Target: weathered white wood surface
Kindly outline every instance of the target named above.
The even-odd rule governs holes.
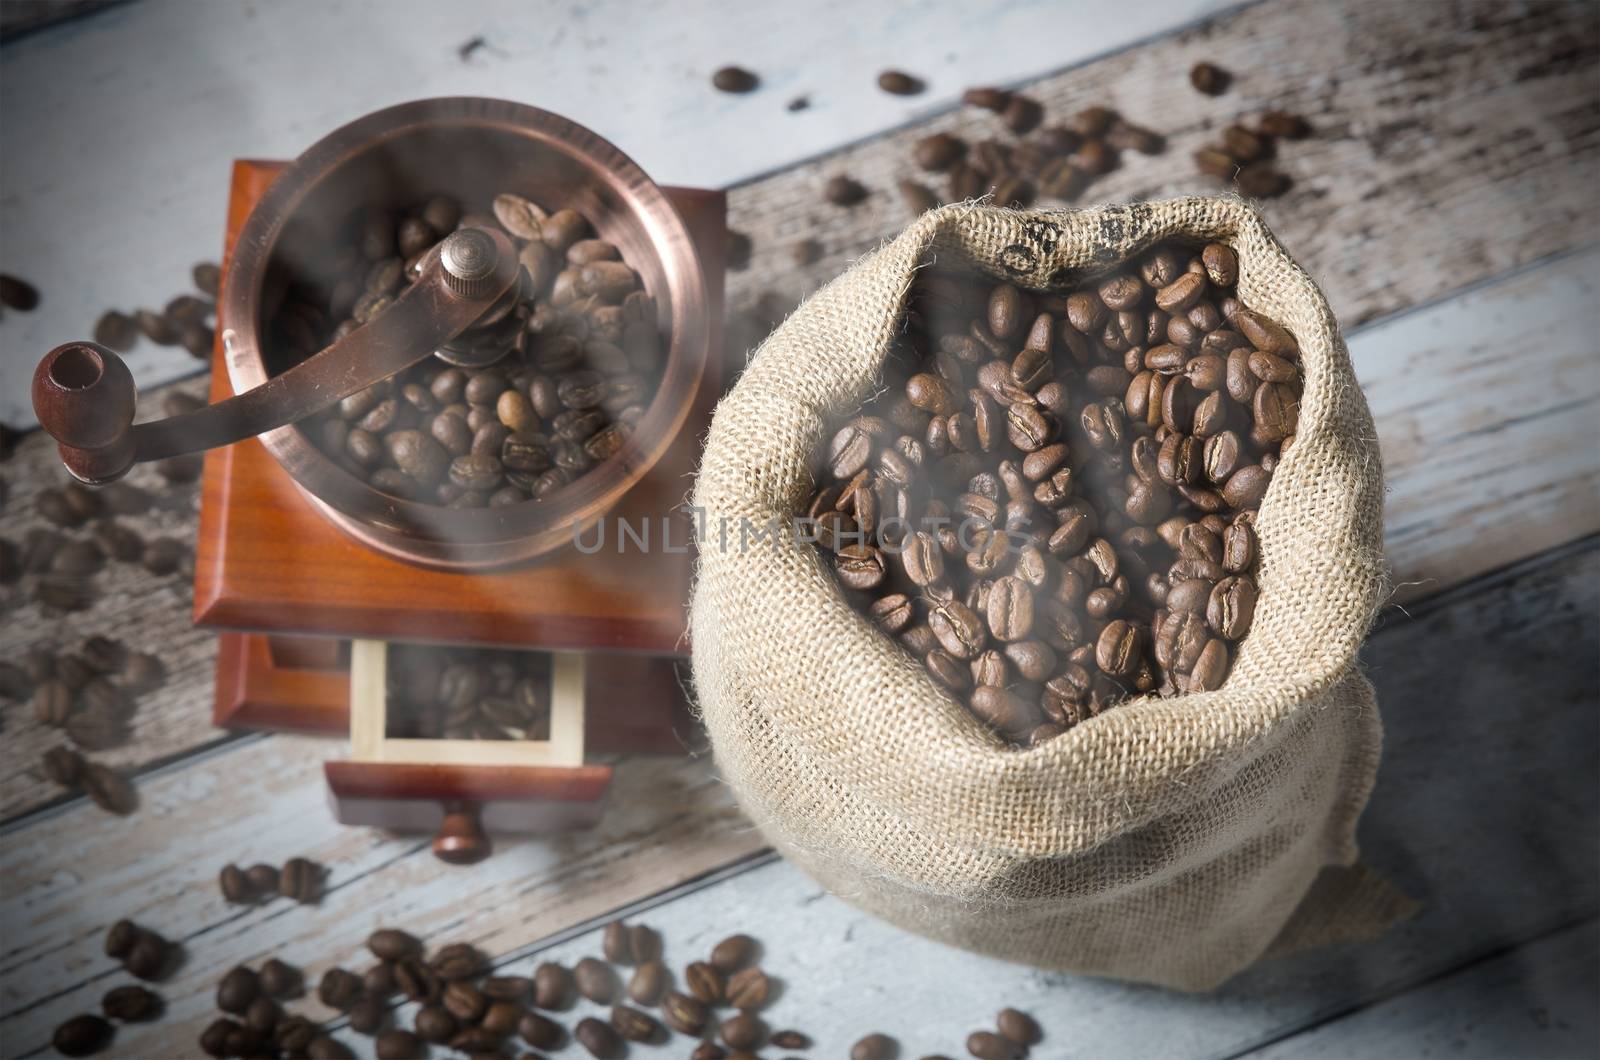
[[[794,4],[752,4],[723,0],[607,0],[560,6],[501,0],[455,3],[385,0],[208,3],[201,0],[144,0],[8,44],[0,70],[6,120],[0,123],[0,226],[6,231],[5,268],[29,276],[46,295],[40,311],[0,321],[0,423],[33,423],[26,397],[32,366],[49,347],[85,334],[105,307],[161,306],[187,284],[191,263],[218,256],[229,165],[234,157],[294,157],[322,135],[372,109],[430,96],[477,95],[519,100],[561,113],[611,139],[661,182],[721,188],[948,107],[970,84],[1028,79],[1161,33],[1229,6],[1229,0],[1145,0],[1135,17],[1108,18],[1089,0],[1028,0],[1004,5],[816,0]],[[130,361],[142,386],[193,370],[187,353],[144,345]],[[742,63],[764,78],[760,91],[736,98],[711,89],[710,74],[725,63]],[[893,65],[925,78],[928,90],[909,99],[881,92],[875,76]],[[475,38],[484,42],[464,60],[457,50]],[[785,109],[799,95],[811,104],[797,113]]]
[[[1469,1059],[1566,1060],[1600,1054],[1600,1007],[1597,1003],[1596,955],[1600,952],[1600,925],[1592,919],[1476,964],[1441,979],[1247,1055],[1264,1060],[1343,1060],[1353,1057],[1448,1056]]]
[[[1600,252],[1590,249],[1355,331],[1349,348],[1376,418],[1389,488],[1385,538],[1399,601],[1411,600],[1574,538],[1600,532],[1600,360],[1594,355],[1600,317],[1596,292]],[[167,687],[141,700],[132,743],[105,756],[112,763],[136,770],[223,738],[209,723],[215,649],[212,634],[188,625],[188,583],[180,578],[155,579],[136,566],[114,565],[98,577],[106,595],[92,611],[66,616],[43,615],[15,586],[0,590],[17,619],[0,628],[0,656],[20,652],[38,643],[76,644],[92,633],[109,633],[161,654],[174,671]],[[35,724],[26,706],[11,710],[0,765],[0,820],[63,797],[41,779],[38,757],[61,739],[58,731]],[[14,496],[0,522],[0,534],[17,539],[33,524],[30,489],[64,480],[47,439],[36,435],[26,439],[6,471]],[[129,519],[148,532],[193,537],[193,523],[161,513],[153,520]],[[154,486],[160,479],[141,467],[132,480]]]
[[[835,1056],[869,1028],[903,1034],[908,1056],[951,1049],[1003,1004],[1018,1004],[1045,1020],[1059,1035],[1041,1056],[1223,1056],[1275,1041],[1339,1012],[1381,999],[1487,953],[1597,914],[1600,798],[1592,782],[1600,730],[1594,673],[1562,662],[1600,637],[1600,540],[1591,539],[1549,558],[1445,594],[1387,622],[1366,651],[1388,728],[1387,757],[1361,835],[1366,859],[1425,903],[1421,915],[1379,939],[1263,964],[1206,998],[1032,970],[965,954],[908,935],[829,897],[787,864],[763,864],[638,915],[662,931],[678,968],[734,929],[760,936],[785,990],[769,1016],[773,1027],[799,1025],[818,1039],[817,1056]],[[0,839],[5,865],[3,919],[10,927],[0,962],[7,1018],[0,1032],[26,1056],[58,1020],[89,1006],[121,977],[98,951],[104,924],[126,914],[187,942],[188,961],[164,990],[173,1012],[161,1025],[128,1029],[118,1047],[137,1057],[183,1049],[209,1018],[214,981],[231,965],[277,954],[317,973],[337,962],[364,969],[359,942],[379,924],[404,924],[435,942],[474,941],[512,971],[526,971],[550,952],[567,961],[598,950],[593,933],[546,947],[540,937],[636,899],[625,877],[648,877],[668,888],[759,846],[700,763],[628,762],[601,832],[513,846],[469,872],[441,866],[418,844],[335,827],[317,812],[307,761],[320,753],[315,741],[277,738],[226,750],[144,782],[140,815],[118,823],[79,803]],[[225,859],[277,861],[304,852],[331,864],[333,890],[315,910],[279,903],[245,911],[222,903],[213,877]],[[697,861],[709,834],[722,845]]]
[[[1479,573],[1600,530],[1600,250],[1591,248],[1462,295],[1358,330],[1348,341],[1352,359],[1377,425],[1386,478],[1385,546],[1400,601],[1420,598]]]
[[[1600,112],[1595,106],[1595,14],[1583,5],[1329,5],[1275,0],[1048,78],[1029,89],[1058,117],[1090,102],[1109,102],[1173,137],[1164,159],[1137,159],[1093,188],[1097,200],[1203,189],[1186,156],[1228,120],[1278,102],[1307,111],[1320,135],[1283,150],[1297,190],[1265,207],[1277,232],[1328,292],[1352,333],[1351,349],[1379,420],[1391,490],[1390,548],[1404,597],[1418,597],[1596,529],[1594,287]],[[99,576],[107,596],[92,613],[46,618],[4,588],[0,655],[50,636],[70,645],[95,632],[161,650],[175,677],[141,708],[135,743],[107,757],[134,769],[173,762],[141,780],[144,807],[122,822],[76,800],[15,820],[57,797],[37,775],[38,753],[55,742],[18,707],[7,708],[0,758],[0,891],[0,1049],[21,1056],[119,980],[98,950],[104,924],[130,914],[189,942],[190,961],[165,988],[173,1017],[119,1041],[119,1055],[164,1055],[187,1046],[209,1013],[209,989],[224,968],[277,951],[318,971],[355,955],[359,940],[379,920],[408,922],[438,940],[466,939],[521,961],[544,937],[759,849],[704,762],[623,762],[613,809],[600,831],[548,842],[508,843],[490,863],[464,874],[435,863],[421,843],[336,827],[324,807],[320,765],[335,743],[273,736],[182,758],[220,737],[209,725],[211,637],[188,627],[188,588],[122,567]],[[1225,1055],[1268,1043],[1483,955],[1596,913],[1594,753],[1595,544],[1591,539],[1539,569],[1429,599],[1373,640],[1368,656],[1390,727],[1386,763],[1363,836],[1369,858],[1430,904],[1422,917],[1378,944],[1272,964],[1206,1001],[992,965],[997,995],[972,1011],[942,1002],[992,973],[990,964],[917,941],[853,914],[795,877],[791,916],[773,869],[704,892],[710,909],[772,940],[780,977],[800,963],[845,1006],[902,995],[949,1013],[949,1031],[916,1046],[959,1054],[960,1033],[980,1025],[1003,999],[1059,1005],[1072,1037],[1060,1055]],[[85,298],[68,323],[77,335],[101,305],[157,301],[182,283],[190,260],[213,253],[228,154],[267,154],[267,124],[286,155],[343,119],[380,103],[447,90],[528,97],[528,90],[453,79],[363,104],[356,78],[329,103],[250,111],[252,63],[275,63],[287,32],[261,7],[234,62],[197,46],[193,30],[222,15],[173,2],[130,7],[182,11],[172,41],[149,37],[80,86],[47,85],[39,107],[70,91],[101,92],[108,112],[162,59],[143,106],[180,116],[142,172],[123,169],[121,187],[169,186],[174,203],[140,215],[113,195],[91,259],[66,262]],[[732,189],[732,221],[756,241],[751,267],[730,277],[733,304],[747,307],[766,291],[794,300],[905,222],[891,189],[914,139],[937,127],[992,134],[986,115],[942,112],[916,126]],[[329,861],[338,887],[320,909],[223,907],[213,877],[225,859],[280,861],[298,853]],[[37,190],[12,180],[17,45],[0,54],[0,147],[7,268],[17,247],[15,215]],[[41,437],[0,468],[11,487],[0,532],[14,538],[34,523],[31,492],[60,480]],[[824,1036],[815,1015],[843,1011],[796,989],[773,1011],[837,1045],[880,1022],[871,1016]],[[1241,74],[1233,93],[1216,101],[1194,95],[1183,79],[1189,64],[1205,56]],[[673,940],[699,947],[721,929],[687,911],[696,894],[651,916]],[[912,61],[877,56],[798,58],[829,94],[852,71]],[[871,184],[875,195],[851,212],[821,205],[820,182],[843,169]],[[62,336],[23,336],[45,313],[0,322],[0,380],[17,349],[41,350]],[[960,76],[872,127],[936,111],[977,74],[963,45]],[[198,62],[229,87],[205,100],[176,95],[164,78]],[[662,119],[659,92],[630,98],[686,157],[721,151],[670,132],[683,113]],[[360,17],[406,39],[372,8],[284,7],[308,19]],[[455,78],[451,5],[434,5],[435,48]],[[220,108],[253,142],[240,148],[198,133]],[[134,152],[143,125],[94,126],[111,154]],[[771,108],[759,118],[784,140],[792,130],[776,90],[742,102]],[[794,268],[788,246],[806,234],[828,251],[814,266]],[[159,514],[150,529],[192,536],[192,519]],[[575,105],[537,100],[612,132]],[[691,181],[659,166],[624,140],[661,179]],[[733,59],[760,54],[745,31]],[[518,62],[548,61],[536,42]],[[527,32],[521,7],[506,32]],[[705,71],[680,72],[698,91]]]
[[[495,956],[635,901],[638,879],[650,880],[649,892],[676,885],[752,854],[762,846],[703,759],[637,759],[619,767],[602,823],[594,830],[540,840],[503,840],[494,858],[472,868],[449,867],[432,856],[427,841],[339,827],[327,811],[321,768],[329,741],[278,736],[237,744],[141,781],[139,813],[115,819],[80,801],[0,835],[0,1014],[0,1038],[9,1057],[38,1050],[64,1012],[95,1008],[104,991],[130,978],[101,953],[104,929],[124,915],[185,945],[186,960],[160,990],[170,1007],[163,1022],[123,1035],[117,1055],[144,1057],[185,1056],[210,1018],[215,983],[232,965],[276,955],[306,967],[313,986],[323,970],[343,961],[362,968],[371,962],[357,951],[374,926],[403,923],[421,936],[471,942]],[[226,862],[281,864],[291,856],[306,856],[329,867],[328,892],[319,906],[297,906],[283,899],[258,907],[229,906],[221,897],[216,874]],[[332,1015],[313,1001],[305,1009],[320,1018]]]
[[[1296,183],[1291,191],[1262,205],[1275,234],[1324,289],[1345,328],[1444,297],[1455,290],[1600,239],[1600,209],[1590,191],[1600,173],[1600,109],[1594,105],[1599,54],[1593,7],[1573,4],[1510,5],[1270,0],[1165,38],[1031,83],[1026,92],[1043,104],[1049,123],[1096,102],[1167,134],[1168,150],[1155,158],[1127,154],[1120,169],[1094,182],[1085,202],[1145,199],[1181,193],[1216,193],[1218,185],[1196,173],[1190,156],[1235,119],[1251,120],[1269,106],[1304,113],[1317,131],[1307,140],[1280,145],[1278,164]],[[894,182],[913,173],[908,161],[915,140],[935,130],[977,139],[1004,135],[991,113],[964,108],[856,145],[731,191],[730,224],[751,234],[755,249],[748,274],[731,276],[730,301],[743,307],[768,288],[794,301],[909,221]],[[1240,75],[1230,93],[1216,99],[1193,92],[1184,73],[1198,60],[1210,59]],[[874,192],[850,210],[828,206],[819,194],[827,177],[849,172]],[[801,237],[815,238],[828,253],[808,268],[794,269],[789,248]]]

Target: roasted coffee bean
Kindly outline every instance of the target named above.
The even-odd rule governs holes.
[[[850,1052],[850,1060],[895,1060],[899,1052],[898,1043],[888,1036],[880,1033],[872,1033],[856,1041],[852,1046]]]
[[[997,1028],[1002,1036],[1015,1045],[1025,1047],[1037,1044],[1042,1040],[1042,1032],[1036,1021],[1029,1015],[1014,1008],[1006,1008],[999,1012],[996,1019]]]
[[[86,1056],[100,1051],[110,1042],[114,1032],[112,1025],[103,1018],[89,1014],[83,1014],[71,1018],[59,1025],[53,1033],[51,1043],[53,1048],[62,1055],[71,1057]]]
[[[495,1000],[504,1001],[525,1002],[531,997],[534,984],[530,978],[518,976],[498,976],[485,979],[479,986],[487,996]]]
[[[131,782],[110,767],[100,763],[86,762],[81,771],[80,783],[85,793],[101,810],[125,817],[137,808],[138,800],[136,792]]]
[[[658,1035],[659,1025],[653,1018],[638,1010],[619,1004],[611,1011],[611,1026],[623,1038],[633,1042],[648,1042]]]
[[[279,1000],[290,999],[300,996],[303,991],[303,980],[299,971],[278,958],[271,958],[262,964],[258,976],[262,992],[267,996]]]
[[[147,543],[141,558],[142,565],[151,573],[160,576],[169,574],[177,570],[186,557],[187,550],[183,543],[171,538],[158,538]]]
[[[382,961],[397,961],[405,957],[419,954],[422,948],[421,941],[403,930],[392,928],[383,928],[373,932],[367,939],[368,949]]]
[[[581,1020],[574,1029],[572,1038],[591,1055],[601,1060],[613,1060],[623,1055],[625,1048],[622,1038],[612,1026],[597,1019],[590,1017]]]
[[[208,1056],[221,1058],[230,1055],[229,1049],[230,1039],[239,1028],[239,1024],[232,1020],[224,1018],[213,1021],[202,1033],[198,1041],[199,1048]]]
[[[1196,91],[1209,95],[1216,96],[1225,92],[1231,81],[1231,74],[1211,62],[1199,62],[1190,71],[1190,82]]]
[[[730,1054],[721,1046],[709,1041],[702,1041],[693,1051],[690,1055],[690,1060],[723,1060]]]
[[[273,1042],[279,1049],[291,1056],[305,1055],[320,1032],[318,1027],[305,1017],[298,1015],[282,1015],[274,1026],[272,1034]]]
[[[103,945],[106,956],[114,959],[125,960],[139,940],[146,932],[128,919],[120,919],[108,929]]]
[[[1226,676],[1229,660],[1229,654],[1225,641],[1213,637],[1205,645],[1193,665],[1190,678],[1194,688],[1201,691],[1210,691],[1220,688]]]
[[[378,1034],[374,1041],[374,1052],[379,1060],[420,1060],[428,1055],[427,1046],[418,1034],[400,1029],[389,1029]]]
[[[480,1020],[481,1029],[500,1037],[510,1036],[515,1030],[523,1012],[523,1007],[515,1002],[505,1001],[491,1001]]]
[[[237,966],[224,975],[216,990],[216,1006],[223,1011],[241,1015],[260,994],[260,983],[256,972],[244,966]],[[327,977],[324,981],[323,1000],[328,1003]],[[334,972],[342,971],[336,968]]]
[[[760,85],[757,75],[741,67],[729,65],[721,68],[714,72],[712,79],[713,86],[720,91],[731,93],[748,93]]]
[[[442,992],[441,1003],[457,1020],[464,1024],[475,1024],[482,1018],[488,1007],[490,1001],[476,986],[465,980],[447,981]]]
[[[74,706],[74,696],[72,691],[63,680],[52,678],[41,683],[36,687],[32,699],[35,717],[41,724],[59,727],[65,724]]]
[[[629,980],[627,991],[630,998],[638,1004],[652,1006],[657,1004],[668,987],[670,980],[670,974],[665,964],[658,960],[649,960],[639,965]]]
[[[598,1004],[610,1004],[616,995],[616,977],[610,966],[595,958],[589,957],[581,960],[574,969],[573,978],[579,993],[586,998]]]
[[[65,745],[56,747],[42,755],[42,769],[47,779],[61,786],[72,788],[78,786],[85,764],[85,758]]]
[[[177,332],[173,322],[160,313],[147,309],[138,309],[133,316],[139,329],[147,339],[159,345],[174,345],[177,341]]]
[[[913,157],[917,165],[923,169],[934,172],[943,172],[966,154],[966,145],[962,140],[948,133],[936,133],[919,140],[913,150]]]
[[[1230,641],[1240,641],[1249,631],[1256,603],[1257,593],[1254,583],[1245,577],[1234,575],[1218,581],[1210,593],[1205,611],[1208,624],[1216,634]]]
[[[757,947],[755,940],[746,934],[735,934],[720,941],[712,949],[709,960],[710,965],[717,971],[725,975],[730,975],[745,967],[754,959]]]
[[[978,1031],[970,1034],[967,1039],[966,1046],[968,1053],[979,1060],[1015,1060],[1020,1054],[1019,1046],[1000,1034],[987,1031]]]
[[[564,1044],[565,1033],[561,1025],[550,1019],[537,1013],[529,1012],[522,1016],[517,1027],[517,1032],[526,1043],[537,1048],[546,1049],[558,1049]]]
[[[709,1017],[709,1009],[707,1003],[696,997],[677,992],[668,992],[662,1000],[661,1007],[663,1019],[672,1029],[684,1034],[697,1035],[702,1032]]]
[[[886,70],[878,75],[877,81],[879,88],[888,93],[896,95],[915,95],[921,93],[925,87],[924,82],[909,74],[896,70]]]
[[[482,953],[473,946],[465,943],[453,943],[442,948],[430,959],[429,965],[438,977],[446,981],[455,981],[469,979],[481,975],[487,963]]]
[[[1036,705],[1009,690],[990,685],[979,685],[972,694],[970,705],[975,715],[988,726],[1011,740],[1020,742],[1028,732],[1043,720]]]
[[[171,963],[172,949],[165,939],[151,931],[140,929],[123,959],[125,969],[138,978],[150,981],[162,978],[168,970]]]
[[[573,973],[561,965],[551,962],[545,962],[537,968],[534,977],[534,1003],[537,1007],[547,1009],[561,1009],[570,1004],[575,987]]]
[[[255,901],[258,896],[248,879],[243,869],[231,863],[223,867],[219,874],[219,886],[225,900],[230,903],[239,904]]]
[[[606,960],[614,964],[630,965],[634,962],[631,941],[627,925],[620,921],[614,921],[606,925],[603,932],[602,947]]]
[[[811,1039],[803,1033],[795,1030],[781,1030],[771,1034],[769,1041],[774,1048],[803,1050],[810,1048],[811,1044]]]
[[[281,878],[280,871],[275,867],[264,864],[257,864],[248,868],[245,873],[249,888],[259,897],[269,898],[278,895]]]
[[[736,1008],[744,1010],[754,1010],[764,1007],[770,996],[771,988],[770,979],[758,968],[750,967],[737,971],[728,978],[726,985],[726,1001]]]
[[[306,1050],[309,1060],[348,1060],[354,1055],[346,1046],[325,1034],[317,1034],[309,1043]],[[246,1051],[241,1049],[237,1055],[246,1055]]]
[[[139,326],[132,318],[117,310],[107,310],[96,323],[93,332],[94,341],[118,352],[126,352],[132,348],[140,332]]]
[[[847,175],[840,174],[829,179],[824,186],[824,198],[830,203],[836,206],[852,206],[864,200],[868,193],[865,187]]]
[[[734,1049],[750,1051],[760,1046],[766,1035],[766,1027],[758,1018],[748,1013],[742,1013],[723,1021],[719,1028],[719,1033],[725,1044]]]
[[[428,1004],[422,1006],[417,1012],[413,1022],[416,1033],[425,1041],[440,1044],[450,1041],[459,1030],[459,1024],[454,1016],[440,1004]],[[542,1043],[530,1041],[530,1044],[542,1045]]]
[[[102,997],[101,1008],[106,1018],[126,1022],[140,1022],[156,1018],[162,1010],[162,1002],[157,995],[145,988],[134,984],[111,989]]]
[[[724,976],[709,963],[696,961],[687,966],[684,972],[684,983],[689,992],[705,1004],[719,1004],[724,1001],[726,986]]]
[[[379,962],[368,969],[362,976],[363,990],[364,997],[379,1000],[387,999],[399,989],[394,964],[389,962]]]
[[[324,973],[319,983],[318,996],[322,1003],[336,1009],[347,1011],[362,994],[362,979],[351,972],[341,967],[334,967]]]
[[[324,875],[322,867],[307,859],[296,856],[285,863],[280,873],[279,894],[302,904],[312,904],[320,901]]]

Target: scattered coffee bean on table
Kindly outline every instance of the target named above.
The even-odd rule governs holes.
[[[905,96],[920,94],[926,87],[922,80],[899,70],[886,70],[878,75],[877,82],[880,89],[891,94]]]
[[[212,299],[217,298],[219,293],[221,274],[220,268],[217,264],[209,262],[202,262],[194,265],[191,274],[195,288]]]
[[[731,65],[718,69],[712,76],[712,84],[717,90],[729,93],[747,93],[759,86],[759,79],[757,75],[739,66]]]
[[[1190,83],[1196,91],[1206,95],[1215,96],[1223,94],[1231,83],[1231,74],[1215,64],[1202,61],[1191,68],[1189,76]]]
[[[87,1056],[99,1051],[109,1043],[114,1033],[113,1027],[106,1019],[90,1014],[82,1014],[69,1019],[57,1027],[52,1037],[52,1046],[60,1054],[71,1057]]]
[[[1253,129],[1237,123],[1225,127],[1219,143],[1202,148],[1193,155],[1197,170],[1232,186],[1242,195],[1252,198],[1271,198],[1285,193],[1292,185],[1290,178],[1276,167],[1277,146],[1279,139],[1299,139],[1310,134],[1310,125],[1302,116],[1279,110],[1272,110],[1263,114]]]
[[[279,894],[301,904],[313,904],[321,900],[325,871],[322,866],[306,858],[296,857],[286,862],[280,871]]]
[[[924,661],[929,673],[1002,737],[1020,747],[1041,743],[1136,695],[1169,695],[1220,688],[1255,607],[1253,519],[1278,461],[1294,440],[1300,396],[1297,344],[1283,327],[1243,306],[1233,291],[1239,264],[1230,247],[1158,246],[1110,276],[1076,289],[1035,294],[946,272],[923,275],[912,295],[902,347],[889,360],[886,391],[839,428],[820,457],[820,485],[808,509],[808,529],[854,605]]]
[[[117,310],[107,310],[98,321],[93,330],[93,340],[118,352],[126,352],[132,348],[138,337],[139,328],[132,318]]]
[[[852,206],[864,200],[868,194],[867,189],[851,177],[841,174],[830,178],[824,186],[824,198],[830,203],[836,206]]]
[[[861,1038],[852,1045],[850,1053],[850,1060],[894,1060],[898,1055],[898,1044],[893,1038],[881,1033],[872,1033]]]
[[[26,312],[36,309],[40,301],[40,296],[36,287],[27,281],[10,274],[0,274],[0,301],[5,307],[19,311]]]
[[[161,1013],[163,1006],[159,996],[143,987],[132,984],[114,988],[106,993],[102,999],[102,1011],[107,1018],[125,1022],[142,1022],[157,1018]]]

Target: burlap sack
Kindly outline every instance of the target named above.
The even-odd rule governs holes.
[[[694,682],[717,762],[743,809],[776,847],[835,894],[902,927],[970,949],[1031,964],[1200,990],[1214,986],[1265,953],[1369,931],[1403,910],[1403,901],[1355,865],[1354,827],[1374,782],[1382,731],[1371,688],[1357,670],[1357,651],[1386,589],[1381,552],[1382,476],[1372,420],[1324,296],[1272,237],[1255,208],[1235,199],[1187,198],[1068,212],[1020,212],[963,204],[935,210],[811,297],[766,342],[715,414],[694,496],[707,530],[691,607]],[[1220,691],[1122,705],[1033,750],[1007,749],[929,677],[921,664],[851,607],[812,548],[741,542],[741,521],[760,528],[804,512],[818,446],[879,384],[880,368],[916,269],[937,261],[1037,289],[1085,278],[1169,237],[1227,241],[1239,254],[1241,299],[1288,327],[1300,340],[1305,388],[1298,435],[1259,510],[1260,594],[1253,627]]]

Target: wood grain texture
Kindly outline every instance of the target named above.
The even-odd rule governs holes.
[[[1600,234],[1600,210],[1588,190],[1600,172],[1600,103],[1596,102],[1594,10],[1584,5],[1396,4],[1375,0],[1330,5],[1310,0],[1269,0],[1143,46],[1028,84],[1025,91],[1044,106],[1046,124],[1065,120],[1080,107],[1102,103],[1168,136],[1167,151],[1153,159],[1127,153],[1123,167],[1093,183],[1083,200],[1101,202],[1218,191],[1217,183],[1196,173],[1190,155],[1216,140],[1225,125],[1275,106],[1301,112],[1316,129],[1311,139],[1281,144],[1278,166],[1296,182],[1288,195],[1263,203],[1269,225],[1323,289],[1345,328],[1438,298],[1521,265],[1594,241]],[[793,302],[911,220],[895,188],[897,179],[917,175],[909,157],[917,139],[942,130],[973,140],[1006,135],[995,115],[969,107],[931,118],[729,191],[730,226],[750,234],[755,249],[748,272],[730,276],[729,304],[746,309],[768,289]],[[1217,99],[1191,89],[1185,73],[1199,60],[1210,60],[1235,73],[1234,87]],[[850,209],[824,203],[822,184],[835,173],[848,173],[872,190],[868,200]],[[790,247],[806,236],[820,242],[826,254],[813,265],[795,268]]]
[[[1600,252],[1580,252],[1357,331],[1349,340],[1352,358],[1372,404],[1389,484],[1386,542],[1399,602],[1414,600],[1564,541],[1600,531],[1597,479],[1600,475],[1600,363],[1593,354]],[[182,584],[167,585],[172,602],[157,610],[147,594],[158,581],[137,568],[118,565],[98,577],[108,590],[94,611],[55,620],[41,615],[14,585],[1,590],[19,618],[0,629],[0,654],[16,652],[59,635],[70,641],[102,631],[163,652],[175,672],[166,689],[142,700],[133,743],[110,759],[136,769],[219,738],[198,706],[209,699],[214,646],[207,633],[188,627]],[[0,816],[9,817],[59,797],[38,774],[38,758],[58,737],[35,723],[26,707],[13,707],[0,754]],[[62,481],[47,438],[27,436],[8,467],[14,494],[0,522],[0,533],[17,540],[40,521],[32,511],[32,491]],[[154,478],[147,469],[135,469],[135,481],[150,483]],[[170,530],[192,536],[192,524]]]
[[[1600,330],[1600,251],[1591,248],[1423,309],[1361,329],[1348,340],[1351,356],[1377,425],[1386,479],[1385,550],[1396,580],[1395,599],[1402,602],[1423,597],[1490,569],[1600,531]]]
[[[384,0],[381,19],[372,3],[254,4],[145,0],[8,46],[0,86],[8,106],[0,131],[0,227],[5,231],[8,272],[20,261],[45,297],[38,311],[0,320],[0,420],[17,428],[32,421],[25,394],[33,363],[46,349],[85,333],[105,307],[159,306],[187,285],[191,262],[214,256],[228,164],[236,157],[293,157],[335,128],[378,108],[425,97],[475,95],[533,104],[574,119],[620,146],[658,180],[711,188],[747,179],[950,106],[969,83],[1028,79],[1156,35],[1229,6],[1224,0],[1143,0],[1135,17],[1103,18],[1087,0],[1017,0],[999,7],[904,0],[866,6],[851,0],[815,0],[779,5],[723,0],[597,0],[530,13],[525,0],[477,0],[469,4]],[[192,371],[186,352],[143,343],[131,363],[142,387]],[[711,71],[734,61],[758,71],[764,86],[748,96],[731,96],[711,89]],[[920,97],[892,96],[877,89],[875,75],[893,63],[928,81]],[[786,104],[803,95],[809,105],[791,112]],[[93,145],[95,165],[84,165],[84,145]],[[62,77],[62,70],[93,71],[93,76]]]
[[[1195,997],[1007,965],[914,938],[823,894],[796,870],[777,862],[696,892],[650,914],[679,966],[734,929],[762,937],[783,992],[768,1016],[773,1027],[799,1025],[818,1038],[817,1056],[839,1056],[854,1037],[874,1028],[906,1034],[907,1055],[953,1049],[1004,1003],[1030,1009],[1072,1044],[1057,1056],[1223,1056],[1279,1039],[1330,1015],[1386,996],[1479,956],[1591,916],[1600,910],[1600,796],[1593,784],[1600,730],[1596,674],[1561,662],[1600,637],[1600,539],[1589,539],[1550,558],[1450,592],[1386,621],[1364,656],[1388,723],[1386,760],[1361,830],[1364,857],[1425,903],[1421,914],[1380,939],[1273,961],[1246,972],[1212,997]],[[278,736],[231,749],[143,782],[141,813],[119,822],[81,804],[0,838],[7,937],[0,958],[1,1033],[25,1056],[58,1020],[89,1005],[121,978],[98,951],[103,926],[125,915],[185,941],[189,960],[164,990],[174,1014],[160,1026],[133,1029],[119,1045],[140,1056],[182,1047],[207,1020],[215,981],[228,966],[277,954],[316,973],[335,963],[365,968],[359,942],[379,924],[404,924],[432,941],[471,941],[512,971],[527,972],[543,955],[542,937],[671,887],[760,848],[703,761],[627,760],[617,768],[610,807],[598,831],[533,842],[502,841],[500,853],[469,873],[451,872],[415,844],[337,828],[320,808],[310,774],[325,743]],[[333,889],[318,908],[224,906],[213,877],[224,860],[279,862],[303,853],[331,866]],[[598,949],[592,934],[551,950],[566,961]]]
[[[761,845],[703,759],[632,759],[621,762],[611,786],[605,816],[594,830],[534,840],[498,836],[496,856],[468,870],[436,861],[425,838],[396,839],[335,824],[327,807],[321,768],[328,741],[282,736],[250,741],[140,781],[140,812],[121,820],[79,803],[0,837],[0,923],[6,925],[0,945],[0,1033],[10,1057],[36,1052],[65,1014],[96,1007],[102,992],[130,978],[100,952],[107,915],[129,917],[185,945],[185,963],[158,989],[169,1002],[169,1015],[161,1024],[124,1029],[116,1054],[141,1057],[191,1055],[194,1039],[211,1017],[215,982],[233,963],[258,961],[273,953],[306,969],[311,984],[334,963],[365,969],[364,939],[377,925],[402,923],[425,939],[472,942],[496,955],[746,856]],[[224,904],[215,877],[226,861],[278,863],[303,855],[329,867],[329,890],[319,906],[296,906],[282,899],[255,908]],[[323,1019],[330,1014],[313,1000],[298,1006]]]
[[[1501,1060],[1510,1056],[1522,1060],[1563,1060],[1600,1053],[1600,1010],[1595,1001],[1600,985],[1595,953],[1600,952],[1600,925],[1592,919],[1474,964],[1394,998],[1380,1002],[1245,1055],[1262,1060],[1340,1060],[1351,1057],[1448,1056],[1465,1060]]]

